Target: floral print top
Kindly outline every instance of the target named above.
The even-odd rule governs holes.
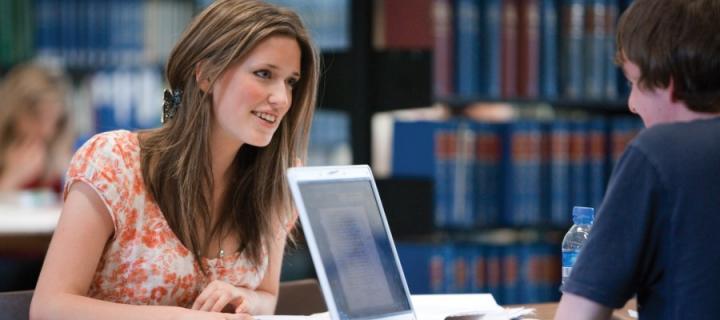
[[[102,300],[128,304],[147,305],[168,305],[191,307],[195,299],[212,280],[221,280],[234,285],[256,289],[268,268],[268,257],[266,249],[260,266],[256,269],[243,254],[237,253],[213,259],[201,258],[209,274],[203,275],[192,253],[183,245],[170,228],[160,209],[147,192],[142,177],[140,165],[140,151],[137,133],[122,130],[98,134],[85,143],[75,154],[68,171],[64,194],[65,198],[71,185],[79,180],[86,183],[96,191],[109,211],[114,225],[114,233],[106,245],[88,292],[88,296]]]

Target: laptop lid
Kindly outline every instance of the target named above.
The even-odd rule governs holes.
[[[365,165],[351,166],[301,167],[288,169],[288,180],[316,271],[331,318],[335,320],[355,319],[414,319],[409,293],[370,167]]]

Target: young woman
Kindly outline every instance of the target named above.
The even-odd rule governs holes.
[[[48,188],[60,193],[62,175],[70,159],[72,138],[67,123],[67,109],[65,105],[65,82],[61,76],[41,66],[30,64],[24,64],[16,67],[9,72],[0,85],[0,192],[16,191],[26,189]]]
[[[165,94],[164,123],[161,128],[137,133],[118,131],[96,135],[77,152],[69,169],[65,192],[66,201],[37,285],[31,308],[31,317],[35,319],[233,319],[273,313],[277,295],[282,256],[287,234],[296,220],[285,178],[286,169],[304,156],[316,95],[318,76],[318,56],[306,31],[296,13],[258,1],[220,0],[213,3],[193,20],[170,55],[165,71],[170,88]]]

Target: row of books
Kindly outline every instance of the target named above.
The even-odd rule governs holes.
[[[209,1],[173,0],[2,0],[0,4],[0,65],[9,66],[36,55],[41,59],[71,67],[91,68],[124,65],[162,65],[197,9],[208,5]],[[272,0],[271,2],[295,9],[307,25],[316,43],[324,50],[341,50],[349,47],[349,0],[322,0],[294,1]]]
[[[487,123],[464,120],[438,121],[395,121],[392,148],[392,176],[432,178],[434,182],[434,227],[441,229],[471,229],[479,227],[516,226],[552,226],[565,227],[571,224],[570,212],[573,205],[597,207],[601,202],[611,169],[628,143],[641,127],[641,122],[635,117],[624,116],[596,117],[584,119],[554,119],[550,121],[520,120],[504,123]]]
[[[117,65],[162,64],[192,16],[194,12],[194,2],[186,0],[34,0],[31,14],[34,18],[34,45],[38,58],[45,60],[56,61],[63,65],[73,67],[97,67]]]
[[[626,0],[434,0],[432,11],[434,28],[434,90],[437,96],[496,99],[519,98],[606,100],[615,100],[626,94],[621,75],[613,60],[615,52],[615,27],[619,12],[628,4]]]
[[[559,289],[560,281],[560,244],[542,242],[509,244],[445,243],[397,242],[396,247],[410,292],[414,294],[433,293],[491,293],[499,304],[518,304],[557,301],[560,295]]]

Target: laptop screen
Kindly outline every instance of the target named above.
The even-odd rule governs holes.
[[[411,310],[401,277],[383,221],[383,217],[375,198],[371,181],[364,179],[349,179],[342,180],[303,182],[298,185],[318,247],[340,318],[345,319],[369,318]]]

